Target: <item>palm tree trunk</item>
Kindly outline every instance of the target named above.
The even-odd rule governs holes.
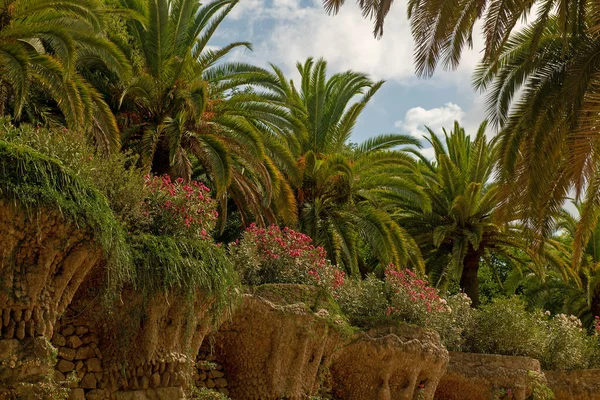
[[[594,316],[600,316],[600,285],[596,285],[596,286],[593,290],[593,292],[591,298],[591,306],[590,304],[591,311]]]
[[[476,308],[480,305],[479,298],[478,272],[481,255],[481,250],[476,250],[469,244],[469,249],[464,260],[463,270],[461,276],[460,283],[460,287],[463,292],[468,295],[472,302],[472,307]]]

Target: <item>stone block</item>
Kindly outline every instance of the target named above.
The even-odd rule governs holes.
[[[80,384],[82,388],[87,389],[95,389],[97,386],[97,379],[94,373],[86,373],[81,380]]]
[[[67,337],[67,346],[71,348],[75,349],[79,347],[83,344],[81,340],[78,336],[74,335]]]
[[[85,362],[86,366],[88,372],[102,372],[102,367],[101,360],[97,358],[90,358]]]
[[[66,342],[67,344],[65,337],[59,333],[55,332],[51,340],[52,344],[57,347],[61,347],[66,346]]]
[[[80,388],[75,388],[77,389],[72,389],[69,394],[68,400],[86,400],[84,390]]]
[[[77,353],[75,349],[70,348],[66,347],[60,347],[58,352],[58,356],[63,359],[71,361],[75,359],[76,353]]]
[[[75,357],[76,360],[85,360],[90,359],[96,357],[96,355],[94,351],[91,347],[87,346],[84,346],[77,349]]]
[[[62,360],[59,360],[56,366],[56,369],[62,373],[67,373],[74,370],[76,365],[72,362],[64,359],[60,359]]]

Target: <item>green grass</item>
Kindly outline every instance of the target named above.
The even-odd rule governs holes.
[[[43,155],[27,147],[0,140],[0,197],[13,201],[32,217],[46,207],[57,209],[70,221],[82,229],[88,229],[103,250],[108,272],[108,286],[114,289],[132,278],[133,272],[129,248],[126,242],[125,233],[110,208],[105,197],[96,189],[82,182],[57,160]]]
[[[174,289],[191,296],[199,290],[212,294],[215,298],[213,309],[217,311],[225,307],[231,306],[231,289],[237,286],[238,278],[225,251],[210,241],[193,240],[166,236],[155,236],[147,234],[133,235],[130,239],[135,270],[135,289],[150,294],[165,290]]]

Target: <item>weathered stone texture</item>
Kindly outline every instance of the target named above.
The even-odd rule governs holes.
[[[224,371],[227,376],[228,391],[233,399],[273,399],[277,398],[296,399],[304,399],[318,390],[322,374],[326,370],[332,356],[341,344],[338,335],[328,319],[329,315],[324,309],[314,313],[301,303],[289,305],[277,305],[265,299],[250,295],[244,295],[240,306],[230,322],[225,323],[219,330],[214,341],[216,358],[222,363]],[[206,379],[206,387],[217,386],[216,379]]]
[[[400,325],[399,327],[375,329],[357,335],[353,341],[342,349],[340,355],[332,364],[331,371],[334,392],[337,398],[348,400],[377,399],[377,400],[432,399],[438,382],[443,374],[448,362],[448,353],[440,342],[439,335],[433,331],[407,325]]]
[[[87,274],[93,266],[100,262],[102,253],[88,232],[68,222],[58,210],[42,209],[36,212],[27,213],[14,203],[0,198],[0,266],[0,315],[1,319],[0,338],[22,340],[27,337],[52,336],[58,315],[62,314]]]
[[[494,355],[451,352],[447,371],[440,381],[435,395],[438,400],[479,400],[492,399],[510,390],[512,398],[516,400],[523,400],[532,394],[534,381],[545,384],[546,380],[541,370],[539,361],[531,358]]]
[[[600,369],[595,369],[591,370],[557,371],[544,371],[549,386],[555,394],[555,400],[600,400]]]

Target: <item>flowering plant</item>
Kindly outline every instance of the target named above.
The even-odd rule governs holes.
[[[323,248],[314,246],[310,237],[287,227],[283,229],[273,225],[265,229],[253,224],[246,229],[241,240],[237,241],[230,246],[230,253],[233,262],[240,272],[243,282],[250,285],[258,285],[268,283],[285,283],[308,284],[323,287],[333,294],[338,288],[344,284],[345,275],[343,271],[330,263]]]
[[[408,320],[416,320],[425,314],[445,312],[450,312],[445,299],[441,298],[437,289],[430,287],[427,279],[421,279],[412,271],[408,269],[398,269],[393,264],[389,264],[385,272],[385,280],[391,288],[393,292],[391,303],[387,310],[387,315],[396,314],[402,316]]]
[[[147,175],[144,181],[150,192],[144,203],[143,214],[147,219],[147,230],[155,235],[166,234],[177,236],[193,236],[208,239],[215,225],[218,214],[216,210],[216,203],[208,194],[210,190],[203,183],[195,181],[186,184],[182,178],[178,178],[174,183],[167,174],[160,177]]]

